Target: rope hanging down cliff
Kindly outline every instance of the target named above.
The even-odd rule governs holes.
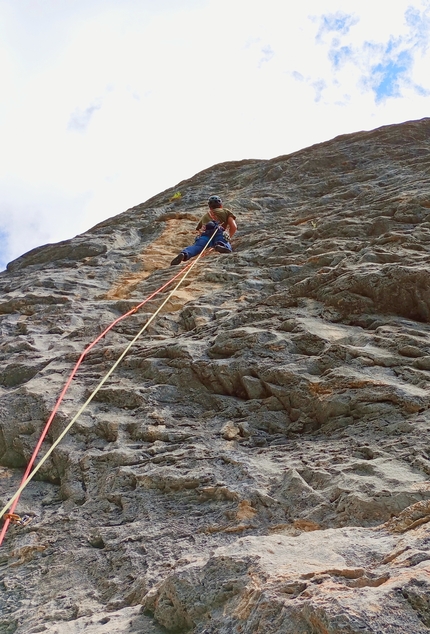
[[[74,367],[49,417],[27,466],[21,482],[21,484],[26,480],[30,472],[39,451],[62,401],[78,369],[86,356],[90,351],[114,326],[127,317],[136,312],[144,305],[172,283],[178,277],[183,274],[183,270],[155,291],[139,304],[126,313],[115,320],[84,350]],[[0,534],[0,546],[15,510],[18,501],[18,497],[10,508],[10,513],[5,515],[5,523]]]
[[[10,513],[7,514],[0,536],[0,547],[2,543],[20,496],[22,492],[67,433],[92,400],[134,344],[148,327],[187,277],[192,269],[208,250],[209,241],[200,254],[182,270],[138,305],[111,323],[82,353],[63,389],[45,426],[25,471],[20,487],[0,512],[2,518],[10,508]],[[148,320],[126,348],[111,368],[103,378],[60,435],[39,462],[36,467],[32,469],[35,460],[52,422],[77,370],[88,353],[118,322],[137,311],[152,298],[167,287],[178,277],[180,278],[176,285],[152,316]]]

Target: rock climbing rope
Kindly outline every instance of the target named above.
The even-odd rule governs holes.
[[[82,353],[72,371],[47,421],[25,471],[20,487],[0,512],[0,516],[5,520],[0,535],[0,547],[4,539],[9,524],[15,517],[22,519],[14,512],[22,492],[67,433],[120,363],[130,349],[148,327],[187,277],[192,269],[205,254],[213,250],[206,245],[202,251],[195,259],[191,261],[179,272],[158,289],[139,304],[110,324]],[[39,462],[37,466],[33,468],[37,455],[49,429],[53,419],[79,367],[87,354],[117,323],[138,311],[141,307],[174,282],[179,277],[178,282],[159,307],[129,344],[111,368],[90,395],[66,427]]]

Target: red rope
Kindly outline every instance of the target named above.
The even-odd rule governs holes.
[[[77,371],[85,357],[94,346],[118,323],[127,317],[136,312],[145,304],[168,286],[188,268],[191,264],[191,262],[184,267],[172,278],[135,307],[112,322],[82,353],[74,367],[46,423],[39,440],[33,452],[21,482],[22,485],[30,473],[38,453],[62,401]],[[5,520],[0,536],[0,547],[2,543],[11,519],[8,516]],[[19,496],[10,507],[8,515],[13,514],[19,500]]]

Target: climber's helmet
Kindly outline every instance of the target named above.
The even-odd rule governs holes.
[[[222,206],[222,201],[220,197],[215,195],[210,197],[208,201],[209,208],[212,209],[221,208]]]

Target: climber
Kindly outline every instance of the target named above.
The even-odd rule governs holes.
[[[231,253],[232,249],[230,244],[230,240],[237,231],[237,225],[235,221],[235,217],[229,210],[223,209],[221,197],[217,196],[211,196],[208,201],[209,211],[203,215],[196,228],[198,235],[193,245],[187,247],[172,260],[171,265],[176,265],[193,257],[199,254],[209,242],[218,253]],[[213,236],[216,227],[219,228]]]
[[[237,225],[235,221],[235,216],[228,210],[223,208],[223,204],[221,199],[219,196],[213,195],[208,200],[209,211],[201,218],[195,230],[199,231],[205,224],[211,220],[217,221],[222,224],[223,229],[228,231],[230,239],[233,237],[237,230]]]

